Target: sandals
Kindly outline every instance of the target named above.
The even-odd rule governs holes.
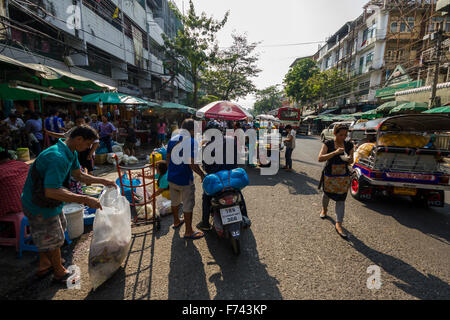
[[[174,224],[172,227],[174,230],[178,229],[184,224],[184,220],[181,220],[179,225],[175,226]]]
[[[70,272],[68,273],[64,276],[62,278],[58,278],[60,279],[54,277],[52,281],[55,283],[61,284],[65,285],[67,282],[67,281],[73,274],[74,273]],[[72,282],[74,285],[76,280],[74,278],[72,281]]]
[[[340,233],[336,227],[335,228],[336,232],[340,235],[340,237],[344,239],[344,240],[348,240],[348,235],[344,233]]]
[[[206,235],[203,232],[197,231],[195,232],[190,236],[184,236],[184,240],[185,239],[197,240],[202,238]],[[199,235],[200,234],[202,235]]]

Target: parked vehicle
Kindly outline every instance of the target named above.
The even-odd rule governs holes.
[[[357,122],[350,126],[349,131],[349,137],[352,142],[355,146],[355,150],[361,145],[367,142],[375,141],[376,139],[377,129],[380,123],[386,119],[384,118],[382,119],[377,119],[369,121]]]
[[[287,125],[291,125],[294,130],[298,130],[300,125],[301,117],[301,109],[297,108],[287,107],[283,107],[270,111],[269,114],[279,119],[280,121],[280,125],[279,130],[283,137],[287,135],[285,128]]]
[[[347,125],[349,128],[354,122],[352,121],[345,121],[341,122],[337,122],[333,123],[327,128],[322,131],[321,135],[321,139],[324,143],[324,141],[334,139],[334,134],[333,132],[336,125],[341,124]]]
[[[244,217],[242,216],[243,206],[243,200],[241,194],[238,190],[231,188],[227,188],[212,197],[211,204],[211,216],[213,220],[213,227],[220,238],[230,239],[232,250],[235,255],[239,255],[241,251],[240,246],[240,240],[241,228],[248,226],[244,221]]]
[[[439,115],[420,115],[411,115],[397,116],[381,120],[376,129],[376,142],[368,157],[359,159],[353,166],[351,185],[351,195],[358,200],[368,200],[379,194],[390,196],[395,195],[409,196],[416,202],[428,206],[444,207],[445,201],[445,191],[450,190],[449,179],[450,175],[442,158],[450,156],[450,117]]]

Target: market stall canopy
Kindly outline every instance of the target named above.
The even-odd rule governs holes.
[[[361,114],[361,119],[374,119],[383,117],[384,116],[375,109],[373,110],[372,110],[365,112]]]
[[[391,117],[386,119],[380,126],[380,131],[400,131],[421,132],[444,131],[450,131],[450,117],[446,115],[418,114],[412,115],[403,115]]]
[[[38,100],[42,97],[50,96],[66,100],[73,101],[81,101],[81,96],[74,95],[43,87],[18,81],[12,81],[9,83],[0,84],[0,100]]]
[[[149,104],[149,102],[145,100],[132,96],[120,93],[112,92],[108,92],[106,93],[96,93],[84,96],[83,95],[82,102],[87,103],[99,103],[100,101],[104,104],[116,104],[137,105],[141,105],[145,106]]]
[[[440,107],[428,110],[422,113],[428,114],[439,113],[450,113],[450,106],[442,106],[444,107]]]
[[[388,114],[393,115],[403,113],[407,114],[408,113],[420,113],[425,111],[428,110],[428,105],[427,103],[413,102],[408,102],[400,105],[392,109]]]
[[[253,116],[240,106],[234,103],[227,101],[217,101],[209,104],[197,111],[196,115],[200,118],[206,118],[226,120],[237,121],[249,119],[247,120],[253,120]]]
[[[377,112],[383,114],[388,114],[391,110],[400,105],[406,102],[398,101],[391,101],[383,104],[376,109]]]
[[[183,105],[175,103],[169,102],[164,102],[162,105],[162,109],[172,109],[187,113],[194,114],[198,111],[197,110],[193,108]]]
[[[326,115],[330,114],[340,109],[338,108],[333,108],[328,110],[327,110],[319,114],[319,116]]]

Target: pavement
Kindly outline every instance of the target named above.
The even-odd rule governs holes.
[[[51,283],[51,276],[41,281],[32,280],[37,266],[36,254],[25,251],[23,259],[17,259],[13,248],[0,247],[0,298],[15,299],[95,300],[99,299],[136,300],[197,299],[201,300],[256,299],[260,300],[337,299],[450,299],[450,193],[446,194],[445,208],[417,208],[408,198],[383,198],[362,204],[348,195],[344,226],[349,235],[349,241],[342,240],[334,230],[334,204],[330,203],[329,220],[320,220],[321,195],[317,188],[322,166],[316,161],[321,145],[318,137],[298,137],[293,156],[295,173],[281,171],[275,176],[261,176],[258,168],[248,170],[251,185],[243,190],[252,224],[250,229],[243,231],[241,242],[241,256],[233,256],[229,243],[210,232],[202,240],[183,240],[184,228],[172,230],[172,216],[162,218],[161,228],[158,232],[150,225],[132,228],[132,244],[127,259],[117,273],[95,292],[91,290],[87,266],[92,228],[86,228],[82,237],[62,250],[67,263],[80,267],[81,289],[68,289]],[[201,181],[196,177],[197,192],[193,223],[199,222],[201,214]],[[369,289],[367,282],[378,266],[380,289]],[[117,179],[117,172],[112,169],[103,171],[102,176]]]

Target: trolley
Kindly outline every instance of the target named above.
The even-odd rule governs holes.
[[[136,166],[130,167],[120,166],[117,155],[114,155],[118,172],[121,192],[125,196],[125,192],[124,188],[130,188],[132,202],[130,202],[130,206],[134,215],[133,223],[133,227],[143,225],[152,224],[156,227],[156,231],[160,229],[160,217],[156,215],[156,200],[154,196],[156,189],[156,180],[154,179],[149,183],[145,176],[151,174],[155,177],[155,162],[153,158],[151,164],[147,164],[143,166]],[[133,188],[143,188],[143,200],[138,202],[136,199],[136,193]],[[137,212],[136,208],[144,206],[145,214],[145,218],[139,218]],[[138,185],[133,185],[133,180],[139,177],[140,173],[142,176],[142,184]],[[152,216],[149,217],[147,205],[151,203],[152,209]],[[147,189],[152,190],[152,197],[147,197]],[[125,172],[129,182],[129,184],[125,184],[124,179],[124,174]],[[150,157],[154,157],[153,153]]]

